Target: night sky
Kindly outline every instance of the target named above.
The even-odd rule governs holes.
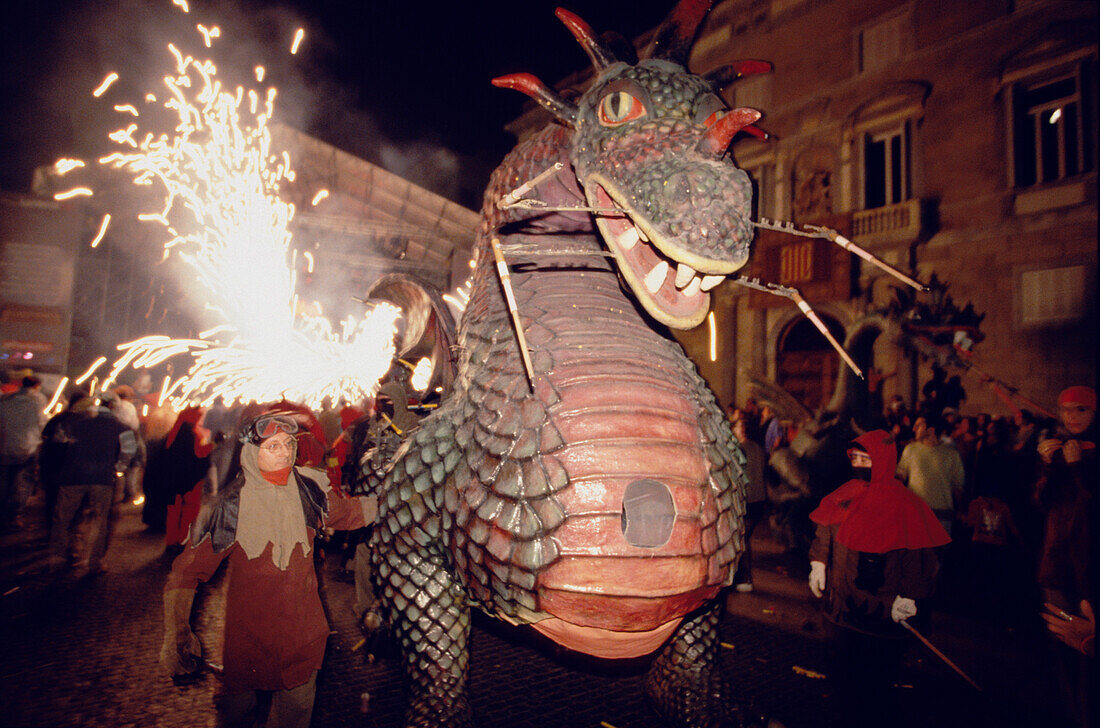
[[[295,0],[279,3],[250,0],[190,0],[190,13],[184,14],[168,0],[41,0],[12,8],[0,30],[0,104],[0,190],[29,192],[32,170],[64,156],[94,157],[110,147],[105,135],[124,121],[111,107],[114,103],[137,102],[170,67],[169,40],[200,57],[213,57],[225,82],[257,87],[251,69],[261,63],[268,71],[264,82],[280,89],[276,118],[472,207],[470,189],[480,189],[486,176],[515,141],[502,127],[522,111],[525,96],[490,86],[491,77],[517,71],[533,72],[549,84],[587,65],[586,55],[552,13],[559,3],[585,18],[597,31],[616,30],[631,39],[657,24],[673,4],[672,0],[550,2],[541,0],[414,3],[337,0]],[[223,34],[210,51],[204,48],[194,24],[219,25]],[[111,70],[122,77],[102,100],[92,98],[91,92]],[[307,35],[297,56],[288,53],[295,28],[304,27]],[[463,186],[453,183],[456,173],[468,178]]]

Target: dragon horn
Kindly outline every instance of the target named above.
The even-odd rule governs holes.
[[[761,117],[761,113],[755,109],[745,108],[739,108],[729,112],[708,128],[698,146],[700,152],[707,154],[720,155],[726,150],[735,134],[746,128]]]
[[[756,60],[742,60],[711,70],[702,76],[716,89],[722,89],[737,80],[745,76],[769,72],[773,68],[770,62]]]
[[[529,96],[549,111],[556,117],[571,127],[575,126],[578,107],[564,99],[533,75],[526,73],[516,73],[492,79],[492,84],[497,87],[517,90]]]
[[[689,54],[696,34],[711,5],[711,0],[681,0],[655,32],[652,48],[651,57],[670,61],[686,67]]]
[[[558,7],[555,12],[556,16],[569,30],[588,55],[593,66],[598,74],[618,60],[613,52],[601,42],[592,29],[583,19],[568,10]]]

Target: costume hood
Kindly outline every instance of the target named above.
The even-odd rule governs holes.
[[[936,547],[950,542],[950,538],[929,507],[922,499],[895,479],[897,452],[891,436],[883,430],[874,430],[862,435],[853,442],[868,452],[872,461],[870,481],[851,479],[821,500],[821,504],[810,515],[811,520],[820,525],[837,525],[836,540],[852,550],[873,553],[882,553],[898,549],[914,549]]]

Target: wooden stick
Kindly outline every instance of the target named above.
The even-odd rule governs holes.
[[[502,252],[499,240],[493,236],[490,241],[496,263],[496,268],[505,294],[507,305],[510,311],[518,344],[529,383],[530,391],[534,393],[534,377],[533,366],[531,362],[523,329],[510,279],[510,274]]]
[[[806,301],[801,296],[797,291],[793,291],[789,296],[803,313],[818,329],[828,340],[837,352],[853,371],[861,379],[865,378],[863,373],[848,353],[835,338]]]
[[[932,652],[967,682],[978,691],[982,692],[981,687],[943,653],[938,649],[925,637],[905,620],[901,620],[899,624],[909,631],[915,636]]]
[[[928,291],[927,287],[888,264],[833,230],[829,229],[823,229],[827,238],[841,247],[878,267],[919,291]]]

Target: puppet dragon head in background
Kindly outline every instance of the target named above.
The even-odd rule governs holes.
[[[691,329],[703,321],[709,309],[709,290],[747,263],[754,230],[750,221],[752,189],[748,175],[723,157],[734,136],[741,131],[764,137],[764,133],[752,125],[762,114],[749,108],[728,109],[717,91],[743,75],[769,71],[772,65],[759,61],[743,61],[719,68],[702,78],[685,71],[689,47],[710,3],[682,1],[656,35],[652,58],[620,58],[582,19],[560,8],[557,15],[586,50],[597,77],[574,105],[529,74],[516,74],[495,79],[494,84],[524,92],[544,106],[571,130],[568,155],[587,204],[596,210],[596,223],[623,277],[644,309],[656,320],[675,329]]]

